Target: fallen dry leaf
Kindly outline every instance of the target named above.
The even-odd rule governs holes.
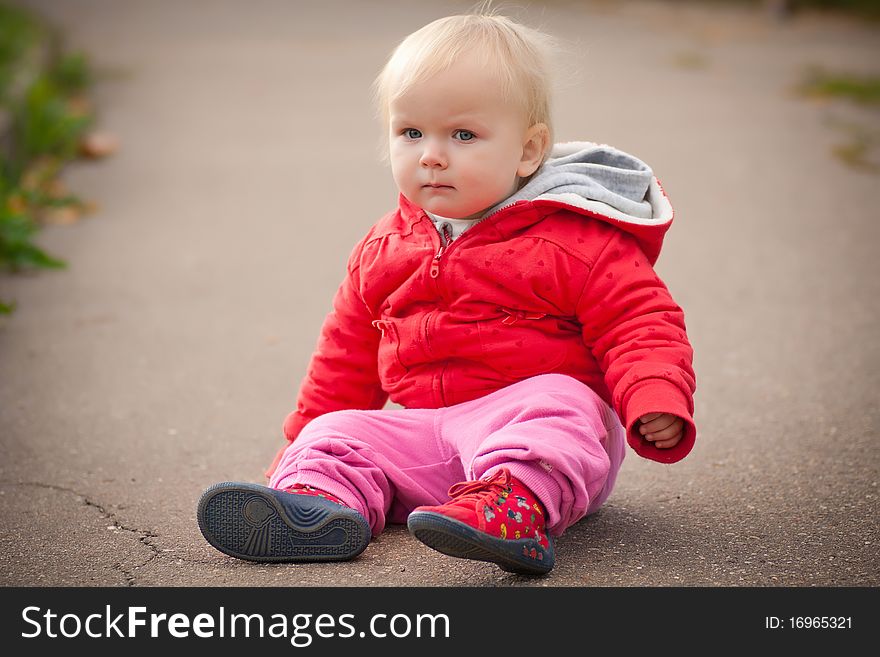
[[[85,96],[75,96],[67,100],[67,109],[70,114],[75,117],[84,117],[93,114],[94,110],[94,106],[91,100]]]
[[[14,214],[23,214],[27,209],[27,204],[21,194],[11,194],[7,199],[7,207],[10,212]]]
[[[70,225],[79,221],[82,215],[81,209],[77,206],[69,205],[68,206],[52,207],[42,209],[40,213],[40,220],[42,223],[56,225]]]
[[[26,191],[37,191],[45,189],[46,185],[56,178],[61,167],[60,161],[56,158],[49,156],[43,156],[30,163],[22,176],[20,184],[21,188]]]
[[[48,181],[45,187],[45,193],[52,198],[57,199],[63,198],[70,195],[70,190],[66,183],[59,178],[55,178],[55,179]]]
[[[109,156],[115,153],[119,147],[119,142],[118,138],[108,132],[96,132],[87,133],[82,139],[79,146],[80,154],[85,157],[93,159],[97,159]]]

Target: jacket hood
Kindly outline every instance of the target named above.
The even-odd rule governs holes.
[[[607,145],[601,145],[589,142],[569,142],[556,144],[547,160],[521,189],[491,209],[486,216],[508,206],[524,201],[541,206],[561,207],[610,223],[634,235],[652,264],[657,260],[665,233],[671,225],[674,213],[671,205],[651,168],[636,157]]]

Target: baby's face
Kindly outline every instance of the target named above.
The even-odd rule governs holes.
[[[516,191],[518,178],[530,175],[538,165],[524,164],[524,145],[529,131],[524,113],[518,106],[504,100],[500,83],[491,74],[468,62],[458,62],[448,69],[412,87],[390,105],[390,158],[393,176],[400,191],[412,202],[427,211],[449,218],[476,219],[485,211]]]

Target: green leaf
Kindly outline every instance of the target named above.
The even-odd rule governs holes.
[[[17,271],[28,268],[63,268],[67,265],[61,260],[51,256],[30,241],[39,228],[30,217],[23,214],[12,212],[5,203],[0,212],[0,266],[8,270]]]

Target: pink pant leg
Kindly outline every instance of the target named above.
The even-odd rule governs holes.
[[[548,511],[548,530],[556,535],[603,503],[609,495],[625,453],[625,433],[613,411],[588,387],[568,376],[551,374],[524,380],[482,398],[443,409],[416,409],[369,411],[350,410],[326,414],[309,423],[286,450],[268,485],[283,489],[297,482],[324,489],[367,517],[374,535],[379,535],[387,522],[403,522],[415,506],[441,504],[448,501],[447,490],[452,484],[465,479],[476,479],[504,465],[536,494]]]
[[[608,497],[625,454],[625,433],[615,413],[589,388],[574,378],[558,374],[547,374],[524,380],[482,398],[444,409],[441,418],[441,437],[459,453],[467,479],[479,478],[504,465],[541,500],[548,512],[548,532],[557,535],[586,515],[596,510]]]
[[[374,537],[383,530],[386,522],[404,522],[410,510],[420,505],[441,504],[448,500],[447,492],[450,485],[464,477],[457,451],[437,439],[435,432],[436,410],[423,409],[371,411],[347,410],[325,414],[310,422],[285,452],[269,483],[270,488],[285,488],[295,483],[308,484],[332,494],[367,517]]]

